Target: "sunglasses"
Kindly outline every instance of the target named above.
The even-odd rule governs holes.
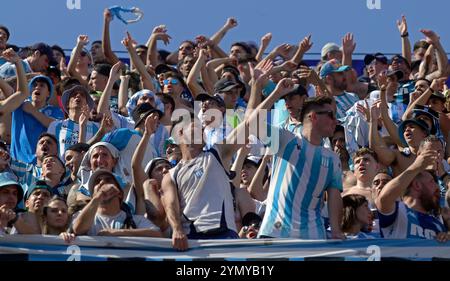
[[[173,85],[177,85],[178,84],[178,80],[173,78],[171,79],[167,79],[163,80],[163,84],[165,85],[169,85],[169,83]]]
[[[318,114],[322,114],[321,115],[325,114],[328,115],[329,118],[335,120],[336,118],[335,114],[334,116],[334,111],[330,110],[328,111],[319,111],[314,113]]]

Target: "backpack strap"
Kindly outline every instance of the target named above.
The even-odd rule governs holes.
[[[126,217],[124,221],[124,223],[122,229],[136,229],[137,227],[135,222],[133,219],[133,215],[132,215],[130,207],[126,203],[122,203],[121,206],[121,210],[125,212],[126,213]]]

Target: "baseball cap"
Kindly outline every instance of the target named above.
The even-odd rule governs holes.
[[[151,171],[153,171],[153,170],[157,164],[162,163],[160,162],[165,162],[171,166],[170,162],[165,158],[162,158],[158,157],[153,159],[146,165],[146,166],[144,170],[146,174],[150,176]]]
[[[350,66],[344,65],[341,64],[338,60],[334,59],[332,59],[324,64],[321,69],[320,72],[320,77],[323,78],[330,74],[335,73],[343,72],[351,69]]]
[[[54,89],[53,84],[53,83],[49,77],[43,75],[40,75],[33,77],[30,81],[28,85],[30,93],[31,93],[35,83],[38,82],[42,82],[46,83],[49,91],[49,96],[47,97],[47,101],[52,97]]]
[[[411,124],[417,125],[418,126],[423,129],[426,133],[428,136],[430,133],[430,129],[425,121],[419,119],[413,118],[412,119],[408,119],[400,123],[398,130],[399,135],[403,143],[404,142],[406,145],[406,141],[404,138],[404,132],[406,128],[406,125]]]
[[[252,155],[250,155],[246,157],[244,161],[244,164],[249,163],[253,165],[258,167],[260,165],[262,158],[258,156]]]
[[[336,51],[340,51],[340,46],[335,43],[331,42],[329,42],[324,45],[321,50],[321,56],[322,58],[326,56],[329,52]]]
[[[432,122],[432,126],[430,129],[430,134],[436,134],[437,130],[435,123],[438,122],[439,122],[439,113],[434,110],[430,107],[428,106],[416,105],[413,110],[413,118],[419,119],[417,117],[421,115],[424,115],[428,117]]]
[[[49,62],[50,65],[54,65],[57,64],[57,63],[53,55],[53,51],[51,47],[48,45],[42,42],[40,42],[35,44],[30,48],[34,51],[38,50],[41,54],[47,55]]]
[[[82,92],[84,95],[86,99],[89,109],[92,110],[95,106],[95,104],[87,89],[84,86],[80,85],[75,85],[75,86],[65,91],[64,92],[62,96],[62,101],[63,107],[66,113],[68,113],[68,110],[67,105],[72,94],[78,92]]]
[[[132,113],[132,117],[135,123],[135,128],[139,126],[139,124],[147,118],[151,113],[156,112],[159,116],[160,119],[163,115],[163,114],[160,110],[156,109],[148,103],[143,103],[141,104],[140,104],[134,109]]]
[[[17,201],[19,202],[23,199],[24,195],[24,192],[22,186],[18,183],[14,174],[10,172],[1,172],[0,175],[0,189],[4,188],[8,186],[13,186],[17,187],[17,192],[18,190],[17,197]]]
[[[232,81],[227,79],[228,78],[223,78],[216,82],[216,83],[214,86],[214,92],[217,93],[226,92],[231,90],[235,88],[241,86],[237,83]]]
[[[388,62],[388,61],[387,57],[383,54],[378,52],[379,53],[371,54],[367,54],[364,58],[364,63],[365,65],[369,65],[373,60],[376,60],[384,64],[387,64]]]
[[[217,94],[211,95],[204,93],[202,93],[196,96],[195,100],[205,102],[203,101],[210,100],[215,101],[218,105],[220,107],[225,107],[225,105],[224,101],[221,96]]]
[[[166,151],[166,150],[169,144],[170,145],[178,145],[173,137],[170,137],[164,141],[163,150]]]
[[[27,191],[25,197],[25,199],[28,199],[35,190],[42,189],[48,190],[50,194],[53,195],[53,191],[51,187],[43,180],[39,180],[30,186],[30,187]]]
[[[160,65],[156,66],[155,70],[155,74],[157,75],[168,72],[178,72],[177,70],[173,68],[166,64],[158,64]]]

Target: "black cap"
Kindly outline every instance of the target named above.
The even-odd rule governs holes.
[[[429,99],[433,98],[437,98],[442,100],[444,102],[446,101],[446,97],[440,92],[438,91],[434,91],[430,97]]]
[[[388,61],[387,57],[383,54],[378,52],[379,53],[372,54],[368,54],[364,57],[364,61],[365,65],[369,65],[373,60],[376,60],[384,64],[387,64],[388,62]]]
[[[177,70],[173,68],[166,64],[158,64],[160,65],[156,66],[155,70],[155,74],[157,75],[168,72],[178,72]]]
[[[217,94],[211,95],[204,93],[202,93],[196,96],[195,100],[204,102],[202,101],[210,100],[214,101],[221,107],[225,107],[225,105],[224,101],[221,96]]]
[[[57,64],[57,63],[53,55],[53,51],[51,47],[48,45],[42,42],[38,43],[37,43],[32,46],[31,49],[34,51],[38,50],[41,54],[46,54],[49,60],[49,64],[52,65]]]
[[[232,81],[227,79],[228,78],[223,78],[216,82],[216,83],[214,86],[214,92],[217,93],[226,92],[231,90],[235,88],[241,86],[237,83]]]
[[[147,118],[151,113],[155,112],[159,115],[160,119],[163,115],[163,114],[160,110],[156,109],[148,103],[142,103],[135,108],[132,113],[132,116],[135,123],[135,128],[138,127],[141,122]]]

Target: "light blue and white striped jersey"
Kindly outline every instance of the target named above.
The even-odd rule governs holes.
[[[383,214],[378,211],[380,226],[382,237],[389,239],[404,239],[408,238],[423,239],[434,239],[439,232],[447,232],[447,229],[440,219],[428,214],[422,213],[408,207],[405,203],[397,201],[395,206],[395,210],[390,214]]]
[[[334,152],[321,146],[312,145],[305,138],[279,128],[279,150],[274,155],[271,181],[267,201],[267,205],[265,215],[259,233],[261,235],[273,237],[311,239],[326,239],[325,227],[321,215],[321,204],[324,192],[328,189],[335,188],[342,192],[342,174],[340,160]]]
[[[22,186],[24,193],[25,194],[30,186],[36,182],[42,175],[42,167],[38,167],[38,166],[34,164],[26,163],[16,160],[13,158],[11,158],[10,167],[13,172],[17,177],[19,182]]]
[[[64,156],[65,150],[72,145],[78,143],[79,133],[79,125],[73,121],[69,119],[63,120],[58,120],[51,123],[47,131],[49,133],[55,135],[58,141],[58,148],[60,159],[65,159]],[[90,139],[96,134],[99,129],[98,123],[88,121],[86,127],[86,140]]]
[[[351,108],[359,99],[355,94],[351,93],[344,92],[344,93],[340,95],[334,96],[336,102],[337,112],[337,119],[341,119],[345,118],[347,110]]]

